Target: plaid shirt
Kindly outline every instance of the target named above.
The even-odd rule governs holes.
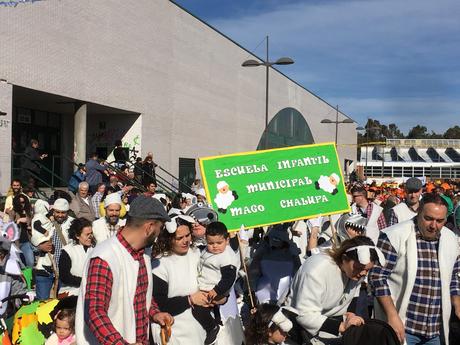
[[[373,209],[374,203],[370,200],[364,212],[356,203],[356,209],[359,214],[368,219],[370,219]],[[380,230],[381,230],[387,227],[385,217],[383,211],[379,216],[377,220],[377,225],[379,229]]]
[[[417,226],[416,225],[417,261],[417,272],[415,282],[409,300],[406,316],[406,322],[405,326],[408,333],[428,338],[432,338],[439,335],[441,327],[441,285],[440,272],[438,258],[438,250],[439,240],[429,241],[423,239]],[[372,286],[376,297],[385,296],[392,296],[387,281],[395,266],[398,259],[398,255],[389,240],[385,233],[381,233],[378,244],[378,246],[382,251],[387,261],[384,267],[376,265],[371,271],[370,276],[370,283]]]
[[[54,258],[56,265],[57,268],[58,266],[60,257],[63,246],[63,244],[58,234],[58,229],[56,228],[60,227],[62,233],[62,224],[56,223],[58,222],[53,222],[54,231],[53,234],[52,239],[52,243],[54,247]]]
[[[128,344],[114,327],[107,314],[112,294],[113,278],[111,270],[106,261],[99,258],[93,258],[90,263],[88,271],[88,278],[86,287],[85,304],[89,319],[86,321],[90,329],[101,344],[113,344],[115,345]],[[136,342],[144,344],[149,344],[148,336],[149,328],[149,317],[151,318],[159,311],[156,303],[152,300],[151,310],[147,311],[146,307],[146,303],[148,280],[148,275],[143,254],[143,250],[135,251],[124,238],[120,230],[117,234],[117,238],[135,260],[139,262],[139,266],[136,290],[133,304],[136,322]]]
[[[451,282],[450,286],[450,290],[451,296],[460,296],[460,256],[458,256],[453,269]]]
[[[99,207],[101,200],[103,195],[99,192],[97,192],[92,196],[91,200],[91,204],[93,209],[95,213],[96,218],[100,218]]]
[[[388,222],[388,227],[389,227],[398,223],[399,223],[398,217],[397,217],[395,212],[392,208],[390,211],[389,221]]]

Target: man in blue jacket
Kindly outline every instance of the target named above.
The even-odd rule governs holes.
[[[86,180],[90,187],[90,193],[93,194],[96,190],[98,184],[103,182],[102,179],[102,174],[108,175],[109,174],[106,167],[98,162],[98,153],[92,153],[89,160],[86,164]]]
[[[78,164],[78,169],[74,172],[70,178],[68,184],[68,190],[75,194],[78,189],[78,187],[79,183],[85,181],[86,179],[86,173],[85,166],[82,162]]]

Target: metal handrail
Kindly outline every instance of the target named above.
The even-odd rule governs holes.
[[[140,183],[137,180],[133,179],[129,179],[127,176],[126,178],[128,182],[129,182],[135,187],[144,192],[146,191],[146,188]],[[117,167],[113,164],[108,162],[106,162],[107,166],[108,167],[112,170],[119,174],[123,174],[123,171]]]
[[[186,187],[186,188],[190,190],[191,188],[192,187],[188,185],[175,176],[173,175],[169,172],[163,168],[159,165],[155,166],[164,172],[177,181],[178,181],[179,185],[179,189],[180,189],[180,185],[182,185]]]
[[[175,194],[179,193],[179,192],[175,186],[161,176],[157,175],[154,176],[145,170],[141,167],[136,167],[138,168],[145,174],[151,178],[151,179],[155,180],[158,185],[171,193]],[[131,167],[135,165],[131,162],[130,161],[126,162],[127,166]]]
[[[154,180],[156,180],[157,184],[163,189],[169,192],[175,194],[179,194],[181,186],[191,190],[191,187],[169,172],[159,165],[156,165],[156,167],[168,175],[179,183],[179,189],[173,184],[160,175],[156,174],[156,176],[154,176],[140,166],[140,170],[145,174]],[[67,185],[67,181],[64,181],[59,175],[55,174],[55,160],[58,158],[64,159],[73,165],[73,166],[78,167],[78,165],[75,161],[70,158],[63,155],[52,155],[52,169],[51,171],[45,167],[45,171],[47,171],[51,174],[52,180],[52,186],[54,186],[54,177],[56,177]],[[139,189],[143,191],[147,191],[145,187],[135,179],[126,179],[131,183]],[[111,162],[106,162],[111,169],[120,174],[123,173],[120,169]],[[126,164],[129,168],[133,167],[135,165],[131,161],[127,161]]]
[[[53,188],[54,190],[54,179],[55,177],[66,185],[67,185],[67,181],[66,181],[61,177],[48,168],[43,164],[40,162],[35,162],[40,168],[42,170],[50,174],[52,178],[52,182],[50,186],[48,183],[43,183],[48,186],[50,187],[48,188]],[[23,153],[14,153],[12,154],[13,156],[22,157],[26,155]],[[44,180],[38,179],[42,182]]]
[[[161,188],[160,189],[166,192],[170,193],[174,195],[179,193],[179,192],[175,186],[161,176],[156,175],[154,176],[149,173],[145,170],[141,168],[142,173],[143,172],[153,180],[156,181],[157,185]],[[128,161],[124,164],[129,168],[130,168],[135,165],[132,162]],[[138,183],[142,186],[144,190],[148,190],[143,185],[135,180]]]

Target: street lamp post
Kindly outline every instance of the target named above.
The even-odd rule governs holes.
[[[382,143],[382,172],[381,176],[383,180],[384,177],[384,173],[385,157],[386,141],[386,139],[384,136],[385,142],[385,143]]]
[[[338,120],[339,114],[339,109],[337,104],[336,109],[336,120],[334,121],[329,119],[325,119],[321,120],[321,123],[324,123],[329,124],[334,123],[335,125],[335,144],[337,148],[338,134],[338,125],[341,124],[350,124],[355,122],[349,118],[347,118],[341,121]]]
[[[338,125],[341,124],[350,124],[355,122],[349,118],[345,119],[341,121],[338,120],[339,113],[339,109],[337,104],[336,109],[336,120],[334,121],[329,119],[325,119],[321,120],[321,123],[328,123],[326,124],[334,123],[335,125],[335,143],[337,146],[338,136]]]
[[[364,127],[360,126],[355,129],[358,131],[365,131],[366,129]],[[360,162],[362,157],[361,154],[361,153],[362,143],[357,146],[360,148]],[[367,145],[366,148],[366,165],[365,169],[367,168]],[[364,176],[366,180],[367,178],[366,171],[364,170]],[[367,138],[366,136],[366,140],[367,142]]]
[[[369,137],[369,133],[372,129],[372,131],[377,130],[381,130],[381,127],[374,126],[372,127],[367,127],[369,122],[369,120],[365,127],[360,127],[360,129],[365,130],[366,130],[366,149],[365,168],[365,172],[364,170],[365,179],[367,180],[368,161],[368,153]]]
[[[268,117],[269,95],[269,68],[274,65],[287,65],[295,63],[290,57],[284,57],[280,58],[274,62],[269,62],[269,36],[266,36],[266,60],[261,62],[251,59],[244,61],[242,64],[243,67],[252,67],[265,66],[266,70],[265,101],[265,123],[264,134],[265,140],[264,149],[268,149]]]

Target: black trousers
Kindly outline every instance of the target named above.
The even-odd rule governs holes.
[[[192,314],[194,317],[204,329],[207,333],[216,327],[217,327],[220,322],[220,315],[218,306],[211,308],[204,307],[200,306],[194,306],[192,310]],[[215,318],[211,313],[214,312]]]

